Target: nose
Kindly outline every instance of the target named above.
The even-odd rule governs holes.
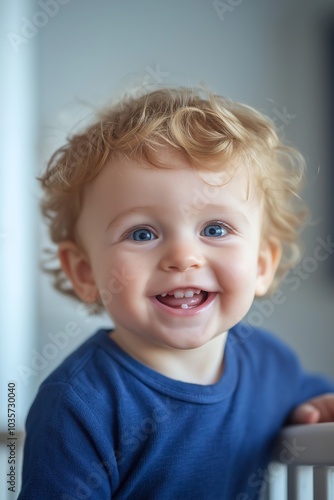
[[[173,271],[184,272],[191,269],[201,268],[205,264],[205,259],[199,249],[197,245],[193,244],[190,242],[174,242],[168,246],[163,255],[160,261],[160,268],[165,271]]]

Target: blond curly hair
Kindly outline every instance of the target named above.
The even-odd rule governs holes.
[[[217,172],[227,168],[228,160],[243,155],[249,174],[255,178],[263,196],[264,210],[263,238],[277,238],[282,244],[282,258],[275,277],[273,287],[289,268],[294,267],[300,258],[299,233],[308,212],[299,196],[305,167],[304,159],[299,152],[281,141],[271,120],[250,107],[214,94],[207,89],[163,88],[137,95],[126,96],[100,113],[95,121],[83,131],[68,138],[67,143],[53,154],[44,173],[39,179],[44,192],[40,207],[48,225],[51,239],[56,245],[65,240],[71,240],[78,243],[76,235],[76,225],[81,209],[83,188],[96,177],[107,162],[120,158],[129,158],[149,162],[153,168],[161,168],[156,152],[164,145],[181,154],[199,171],[205,169]],[[73,297],[78,298],[59,263],[56,251],[47,250],[48,256],[43,265],[43,270],[52,274],[54,287],[59,291]],[[100,302],[90,307],[93,313],[102,312],[103,306]]]

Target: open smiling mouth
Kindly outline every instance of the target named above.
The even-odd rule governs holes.
[[[203,290],[197,289],[190,289],[183,289],[161,294],[156,296],[156,298],[159,302],[167,307],[174,309],[193,309],[199,307],[204,304],[208,300],[209,292]]]

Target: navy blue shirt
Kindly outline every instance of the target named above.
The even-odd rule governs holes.
[[[22,487],[19,500],[83,500],[87,499],[184,500],[248,500],[257,498],[262,486],[262,474],[269,460],[274,440],[293,408],[300,403],[314,396],[334,390],[334,385],[324,377],[306,374],[302,369],[295,355],[285,344],[266,332],[239,324],[229,332],[224,358],[224,371],[218,383],[204,386],[176,381],[156,372],[127,355],[110,338],[108,330],[100,330],[64,361],[42,384],[27,418]]]

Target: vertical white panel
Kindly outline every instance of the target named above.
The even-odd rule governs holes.
[[[287,466],[282,464],[278,462],[270,462],[268,469],[269,474],[268,487],[269,492],[268,496],[269,500],[287,500]]]
[[[1,498],[16,498],[20,485],[22,448],[19,441],[33,388],[25,385],[18,372],[18,366],[23,363],[27,364],[31,353],[30,349],[36,332],[35,325],[36,308],[35,303],[36,262],[37,258],[35,250],[36,236],[36,149],[37,109],[36,105],[37,75],[35,64],[35,56],[38,33],[24,27],[34,14],[34,2],[29,0],[1,1],[0,8],[0,65],[1,69],[0,88],[0,279],[0,426],[2,444],[0,452],[1,469],[0,470]],[[8,383],[16,385],[11,394],[11,413],[8,417]],[[10,478],[14,484],[15,493],[7,489],[13,485],[7,483],[8,478],[7,474],[11,474]],[[11,429],[7,418],[11,418]]]
[[[36,150],[37,108],[36,104],[37,74],[35,63],[35,56],[38,32],[33,35],[25,26],[26,20],[32,20],[34,2],[29,0],[17,0],[13,2],[1,2],[0,9],[1,46],[0,59],[1,68],[0,91],[0,261],[0,354],[1,408],[5,407],[7,383],[12,380],[16,382],[17,403],[21,416],[25,415],[29,395],[27,387],[21,381],[17,367],[27,358],[35,331],[35,317],[36,311],[34,286],[37,266],[37,258],[35,247],[37,230],[36,225]],[[0,428],[6,428],[6,415],[0,413]],[[17,425],[23,426],[23,418]]]
[[[314,467],[314,500],[334,500],[334,467],[320,466],[316,466],[318,467]]]
[[[292,466],[288,468],[288,500],[313,500],[313,466]]]

